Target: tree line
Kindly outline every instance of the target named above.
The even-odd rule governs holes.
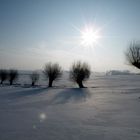
[[[84,84],[83,86],[83,81],[87,80],[90,77],[91,71],[89,64],[85,62],[78,61],[76,62],[75,62],[71,65],[69,75],[69,79],[76,83],[79,87],[80,88],[85,88]],[[61,77],[63,72],[62,69],[62,67],[57,63],[52,63],[50,62],[46,64],[43,71],[44,76],[48,79],[48,87],[52,87],[54,81]],[[136,42],[132,42],[127,50],[125,54],[127,60],[129,64],[139,69],[140,69],[140,43]],[[0,69],[0,84],[2,85],[5,80],[8,80],[10,85],[12,85],[14,81],[18,78],[19,75],[17,70],[12,69],[10,70]],[[31,85],[34,86],[36,86],[35,85],[39,79],[39,74],[35,71],[30,75],[31,83],[32,81]]]
[[[73,63],[70,69],[69,78],[71,80],[74,82],[76,82],[80,88],[84,88],[83,81],[87,80],[90,76],[91,73],[90,66],[85,62],[78,61]],[[48,62],[45,66],[43,70],[43,74],[46,79],[48,79],[48,87],[52,87],[54,81],[61,77],[63,73],[62,67],[57,63],[54,63]],[[14,69],[8,70],[4,69],[0,69],[0,84],[2,85],[4,81],[8,80],[10,85],[12,85],[14,81],[16,81],[19,76],[19,74],[17,70],[12,70]],[[40,76],[38,72],[34,71],[30,74],[31,84],[31,86],[35,86],[35,85],[38,81]]]

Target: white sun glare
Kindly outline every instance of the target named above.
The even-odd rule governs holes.
[[[81,44],[85,46],[93,46],[93,45],[98,43],[98,39],[100,38],[100,32],[99,31],[101,30],[91,27],[93,26],[87,26],[85,29],[80,31],[81,33]]]

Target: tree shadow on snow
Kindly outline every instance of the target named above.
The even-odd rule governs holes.
[[[20,98],[24,97],[37,95],[42,93],[43,91],[48,91],[48,88],[37,88],[39,89],[33,88],[35,89],[31,89],[22,91],[18,91],[13,93],[9,93],[8,97],[11,99],[11,98],[14,99]],[[46,93],[47,92],[45,92],[45,93]]]
[[[52,105],[57,104],[64,104],[70,102],[81,102],[86,101],[86,99],[90,97],[90,93],[88,89],[84,88],[86,89],[82,89],[72,88],[73,89],[68,89],[61,92],[56,95],[51,101],[51,102]]]

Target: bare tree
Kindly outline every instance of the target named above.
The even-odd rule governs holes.
[[[126,58],[129,63],[134,66],[138,68],[139,70],[140,68],[140,43],[134,42],[132,42],[129,47],[126,53]]]
[[[7,70],[4,69],[0,69],[0,80],[1,80],[0,84],[4,84],[3,83],[7,78]]]
[[[49,80],[48,87],[52,87],[52,85],[53,81],[60,77],[62,74],[62,70],[61,66],[57,63],[52,64],[51,62],[50,62],[46,64],[43,72],[47,79],[48,77]]]
[[[31,82],[32,82],[32,86],[34,86],[39,79],[39,74],[38,73],[34,71],[30,76]]]
[[[87,80],[90,76],[91,70],[90,72],[90,68],[88,64],[84,62],[83,63],[80,61],[77,62],[72,64],[72,66],[70,70],[70,79],[75,82],[79,85],[79,88],[84,88],[83,83],[83,81]]]
[[[9,80],[11,86],[16,79],[17,81],[18,75],[18,71],[16,70],[13,69],[9,70],[9,72],[8,77],[9,75],[8,79],[9,77]]]

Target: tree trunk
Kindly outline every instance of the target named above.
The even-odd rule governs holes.
[[[48,87],[52,87],[53,80],[49,79],[49,83]]]
[[[10,85],[14,84],[13,83],[13,80],[10,80]]]
[[[32,86],[36,85],[35,84],[35,82],[32,82]]]
[[[79,88],[84,88],[82,81],[80,81],[78,82]]]
[[[2,85],[3,83],[2,79],[0,84]]]

